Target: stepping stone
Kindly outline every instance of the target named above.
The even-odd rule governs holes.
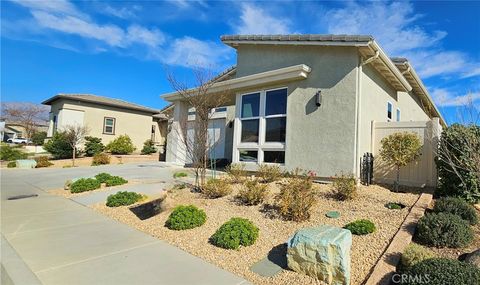
[[[275,247],[269,252],[268,256],[254,264],[250,269],[251,271],[260,275],[264,277],[270,277],[274,276],[282,271],[282,270],[287,268],[286,249],[286,244],[282,244]]]
[[[340,217],[340,213],[337,211],[330,211],[326,213],[326,217],[333,218],[338,218]]]

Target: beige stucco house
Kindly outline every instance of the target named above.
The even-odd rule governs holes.
[[[51,107],[47,137],[51,137],[55,131],[60,130],[69,125],[76,125],[87,126],[89,131],[89,136],[99,137],[105,145],[120,135],[128,134],[136,148],[136,153],[141,150],[145,141],[151,138],[162,151],[165,142],[166,134],[166,117],[158,110],[117,99],[87,94],[59,94],[41,103]]]
[[[223,43],[235,49],[237,54],[237,65],[220,76],[209,90],[212,96],[228,90],[232,95],[230,99],[213,120],[211,132],[217,158],[222,157],[233,162],[245,162],[250,168],[262,163],[276,163],[287,169],[302,168],[316,171],[318,177],[330,177],[340,172],[353,173],[358,177],[360,173],[360,159],[364,153],[374,151],[374,122],[388,122],[394,125],[435,120],[441,127],[445,122],[412,65],[405,58],[389,58],[372,36],[324,35],[232,35],[220,37]],[[186,163],[185,149],[182,144],[181,131],[170,131],[168,136],[167,161],[179,164]],[[172,92],[161,97],[174,104],[172,129],[181,128],[179,122],[189,115],[189,108],[178,93]]]

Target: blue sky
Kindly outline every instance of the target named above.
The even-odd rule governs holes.
[[[235,63],[235,51],[220,42],[219,37],[224,34],[276,34],[299,33],[340,34],[372,34],[390,56],[401,56],[409,58],[448,122],[454,122],[457,108],[469,98],[480,108],[480,2],[474,1],[373,2],[247,1],[126,1],[38,1],[16,0],[1,2],[1,101],[25,101],[37,103],[58,93],[89,93],[118,98],[161,109],[166,104],[158,95],[171,91],[165,72],[173,72],[178,78],[189,80],[191,66],[206,66],[217,72]]]

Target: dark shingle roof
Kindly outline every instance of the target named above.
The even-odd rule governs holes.
[[[155,114],[159,113],[159,110],[154,109],[133,103],[118,99],[100,96],[89,94],[57,94],[57,95],[46,100],[41,103],[49,106],[53,102],[59,99],[67,99],[93,103],[110,106],[127,109],[141,111],[149,113]]]
[[[294,34],[290,35],[224,35],[220,37],[223,42],[227,41],[306,41],[329,42],[368,42],[374,39],[371,35],[335,35],[327,34],[329,35],[319,34]]]

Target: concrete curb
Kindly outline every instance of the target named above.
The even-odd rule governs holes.
[[[389,245],[375,266],[372,272],[368,278],[364,283],[366,285],[378,285],[376,284],[386,285],[390,284],[393,275],[396,269],[396,266],[400,260],[401,255],[405,248],[411,241],[416,228],[417,221],[423,216],[425,211],[429,206],[432,200],[432,194],[422,193],[417,201],[413,206]]]
[[[1,284],[8,285],[20,284],[37,285],[41,285],[41,283],[37,277],[24,262],[21,258],[11,246],[9,242],[1,234],[1,251],[2,255],[1,266]]]

